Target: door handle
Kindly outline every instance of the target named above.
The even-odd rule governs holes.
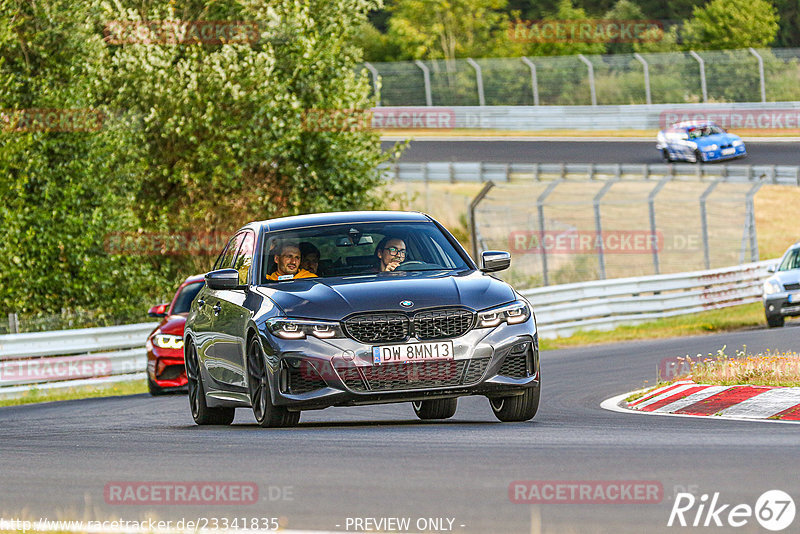
[[[219,303],[217,303],[212,307],[215,316],[218,316],[221,310],[221,307]]]

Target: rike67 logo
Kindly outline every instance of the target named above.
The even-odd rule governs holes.
[[[698,498],[694,494],[682,492],[677,494],[667,523],[667,527],[678,526],[705,527],[712,526],[721,527],[725,526],[737,528],[746,525],[754,518],[762,528],[772,531],[782,531],[793,523],[796,511],[794,502],[791,496],[782,490],[770,490],[763,493],[756,501],[754,506],[743,504],[732,505],[721,501],[719,491],[711,495],[703,494]]]

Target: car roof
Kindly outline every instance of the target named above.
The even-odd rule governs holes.
[[[203,282],[204,280],[204,274],[195,274],[197,275],[192,275],[186,278],[182,284],[180,285],[185,285],[198,282]]]
[[[285,217],[253,222],[245,226],[257,230],[262,228],[268,231],[273,231],[339,224],[381,222],[428,222],[432,220],[429,216],[419,212],[399,211],[349,211],[347,212],[336,212],[322,213]]]
[[[684,121],[673,124],[671,128],[681,129],[694,128],[708,126],[717,126],[713,121],[705,120],[691,120],[689,121]]]

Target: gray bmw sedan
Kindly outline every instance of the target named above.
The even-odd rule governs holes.
[[[482,252],[479,268],[444,226],[425,214],[406,212],[342,212],[289,217],[246,224],[231,238],[206,277],[206,285],[193,301],[185,328],[185,357],[191,411],[196,424],[231,424],[236,407],[251,408],[259,425],[266,427],[296,426],[302,410],[384,403],[411,402],[419,419],[444,419],[454,416],[460,396],[479,395],[487,397],[496,417],[502,421],[527,421],[536,415],[541,391],[536,321],[530,304],[506,283],[489,274],[509,267],[510,254],[497,251]]]

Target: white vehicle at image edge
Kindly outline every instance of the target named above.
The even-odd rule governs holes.
[[[708,121],[684,121],[675,124],[657,134],[656,149],[660,151],[662,158],[665,162],[684,161],[695,163],[717,161],[746,157],[746,149],[744,143],[739,136],[727,132],[712,122]]]
[[[778,263],[769,267],[769,272],[774,273],[763,283],[763,299],[766,319],[769,327],[780,327],[784,325],[785,317],[800,316],[800,241],[788,248]]]

